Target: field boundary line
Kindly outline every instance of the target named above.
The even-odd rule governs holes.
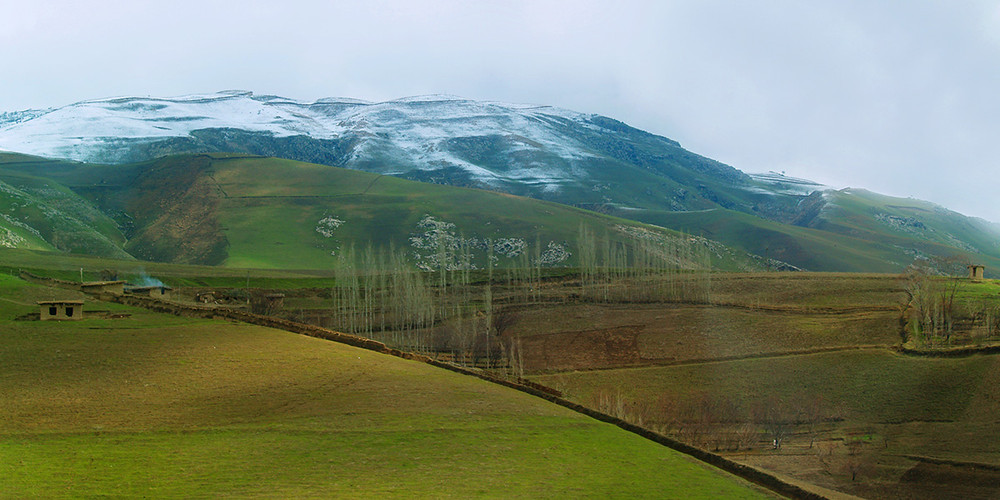
[[[853,351],[882,350],[890,352],[896,352],[895,346],[887,345],[872,344],[873,345],[842,346],[826,347],[800,350],[784,351],[776,351],[760,353],[729,356],[714,358],[700,358],[671,361],[646,358],[645,362],[624,365],[551,371],[537,372],[541,374],[550,374],[570,372],[590,372],[629,369],[636,369],[660,367],[686,366],[739,361],[757,359],[767,359],[828,353],[834,352]]]
[[[979,354],[986,355],[991,355],[1000,354],[1000,345],[995,344],[986,346],[974,346],[940,349],[919,349],[902,346],[898,346],[894,349],[899,353],[908,356],[917,357],[950,358],[967,357]]]
[[[38,304],[36,302],[35,304],[18,301],[12,300],[13,299],[4,298],[0,297],[0,301],[1,300],[15,304],[19,305],[37,307]]]
[[[993,472],[1000,472],[1000,465],[991,464],[979,462],[960,461],[916,455],[899,455],[901,457],[916,461],[938,465],[947,465],[959,467],[974,468],[986,470]]]
[[[809,500],[819,500],[827,498],[785,481],[771,474],[750,466],[738,463],[713,453],[697,448],[615,417],[578,404],[556,395],[552,389],[523,379],[515,381],[499,378],[483,372],[436,360],[426,355],[394,349],[381,342],[312,325],[231,309],[186,305],[149,298],[132,296],[105,296],[100,299],[175,315],[208,318],[229,319],[318,338],[419,362],[507,387],[548,401],[596,420],[614,425],[624,430],[689,456],[779,494],[791,498]]]
[[[651,300],[622,300],[614,302],[606,302],[595,298],[583,297],[577,297],[569,301],[558,298],[543,299],[534,303],[573,304],[582,303],[600,306],[631,305],[674,305],[697,306],[709,308],[727,308],[752,311],[762,311],[793,314],[837,315],[868,312],[898,312],[898,306],[865,305],[840,307],[822,306],[781,306],[705,300],[677,299]],[[549,278],[554,281],[560,278]]]

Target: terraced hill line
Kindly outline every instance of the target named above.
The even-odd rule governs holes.
[[[635,301],[619,301],[620,304],[651,304],[699,306],[721,308],[794,314],[806,314],[837,315],[868,312],[894,312],[900,309],[896,306],[846,306],[842,307],[826,306],[795,306],[761,305],[733,302],[719,302],[699,300],[667,300],[645,301],[633,300]],[[531,302],[512,304],[513,309],[526,309],[539,304],[560,304],[567,303],[566,298],[541,296]],[[543,286],[554,283],[565,287],[560,282],[565,278],[557,276],[542,278]],[[580,297],[569,301],[578,303],[601,304],[607,304],[597,299],[592,300]],[[510,301],[510,297],[500,297],[494,300],[502,302]]]
[[[28,306],[35,306],[36,304],[29,303],[18,301],[12,299],[0,297],[0,300],[19,305]]]
[[[899,311],[898,307],[894,305],[888,306],[844,306],[840,307],[828,306],[789,306],[767,305],[760,305],[736,303],[703,302],[700,305],[705,305],[717,307],[724,307],[757,311],[800,314],[825,314],[834,315],[855,313],[862,312],[876,312]],[[699,305],[693,302],[692,305]]]
[[[917,357],[952,358],[973,356],[978,354],[987,355],[993,355],[1000,354],[1000,345],[994,344],[995,345],[975,346],[971,346],[941,349],[927,349],[911,348],[904,346],[898,346],[895,350],[901,354]]]
[[[682,366],[699,365],[739,361],[753,359],[770,359],[835,352],[878,350],[893,352],[899,351],[891,346],[872,344],[874,345],[839,346],[798,350],[779,351],[712,358],[693,359],[677,361],[647,359],[640,363],[618,366],[598,367],[586,369],[576,369],[570,371],[579,372],[602,371],[636,368]]]
[[[960,461],[915,455],[908,455],[900,455],[904,458],[910,459],[918,462],[922,462],[940,465],[949,465],[958,467],[962,467],[986,470],[992,472],[1000,472],[1000,465],[980,462],[964,461]]]

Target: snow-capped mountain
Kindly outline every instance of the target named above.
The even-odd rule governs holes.
[[[428,181],[498,189],[528,195],[564,198],[554,193],[568,190],[601,193],[579,202],[633,205],[628,196],[611,196],[609,186],[625,181],[617,170],[637,168],[660,177],[667,162],[719,178],[747,182],[749,178],[732,168],[683,150],[676,142],[638,130],[610,118],[547,106],[484,102],[443,95],[412,97],[377,103],[345,98],[324,98],[311,103],[242,91],[227,91],[214,94],[170,98],[130,97],[90,100],[54,109],[0,113],[0,149],[41,156],[102,163],[121,163],[145,160],[167,154],[226,151],[275,156],[365,170]],[[695,194],[673,200],[675,206],[686,207],[701,196]]]
[[[545,106],[476,101],[452,96],[435,95],[376,102],[345,98],[327,98],[309,102],[242,91],[170,98],[126,97],[86,101],[58,108],[0,113],[0,150],[96,163],[131,163],[176,154],[220,152],[276,157],[367,171],[427,182],[489,189],[553,201],[705,236],[732,246],[809,269],[846,270],[900,270],[915,258],[959,252],[995,256],[1000,234],[995,227],[936,206],[880,196],[860,190],[834,190],[820,184],[775,173],[748,175],[727,165],[685,150],[675,141],[628,126],[612,118]],[[163,165],[185,165],[195,157],[179,157]],[[487,210],[491,207],[467,207],[467,211]]]
[[[568,164],[594,156],[585,146],[568,139],[559,130],[569,124],[597,130],[591,116],[548,106],[522,105],[474,101],[451,96],[437,95],[406,98],[380,103],[344,98],[326,98],[310,103],[274,96],[258,96],[246,91],[227,91],[214,94],[171,98],[131,97],[92,100],[54,109],[0,114],[0,149],[42,156],[90,162],[118,163],[146,158],[162,148],[149,147],[172,139],[192,142],[189,149],[211,151],[212,130],[256,134],[278,140],[296,137],[350,144],[347,153],[338,155],[341,164],[374,159],[395,159],[385,169],[398,173],[409,169],[434,170],[451,167],[464,171],[473,180],[488,185],[504,179],[542,184],[548,190],[576,176],[570,171],[552,167],[551,162],[539,160],[545,156]],[[462,138],[490,138],[496,141],[495,153],[511,159],[504,169],[488,168],[464,156]],[[196,147],[200,141],[207,147]]]
[[[783,173],[771,171],[766,173],[753,173],[749,174],[754,180],[762,184],[764,190],[768,192],[774,192],[792,195],[801,195],[805,196],[817,191],[826,191],[834,188],[809,180],[787,176]]]

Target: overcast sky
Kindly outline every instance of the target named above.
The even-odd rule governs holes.
[[[839,187],[862,187],[887,194],[932,200],[960,212],[999,221],[1000,151],[1000,1],[800,1],[438,1],[141,1],[68,1],[0,0],[0,111],[61,106],[86,99],[130,95],[172,96],[237,88],[305,100],[337,95],[377,101],[422,94],[443,93],[485,100],[545,104],[606,115],[678,141],[688,149],[748,172],[781,171]]]

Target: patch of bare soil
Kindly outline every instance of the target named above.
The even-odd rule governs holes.
[[[139,257],[150,260],[190,264],[219,265],[225,260],[227,243],[216,215],[218,203],[217,192],[206,173],[212,164],[207,157],[184,158],[164,162],[141,175],[138,188],[132,192],[138,193],[127,205],[129,212],[134,214],[137,231],[128,244],[130,252]]]
[[[545,335],[530,336],[522,339],[525,369],[530,370],[570,370],[584,368],[603,368],[634,365],[640,363],[640,356],[637,339],[642,326],[622,326],[604,329],[562,332]]]
[[[994,468],[978,467],[974,465],[947,464],[919,462],[900,477],[899,492],[906,498],[936,499],[949,498],[976,499],[994,499],[1000,497],[1000,472]]]
[[[588,369],[750,357],[781,352],[797,352],[857,346],[890,345],[898,341],[896,313],[888,311],[854,311],[837,314],[809,312],[780,312],[756,310],[740,307],[682,304],[559,304],[522,309],[513,328],[524,344],[525,368],[530,371],[554,371]]]

